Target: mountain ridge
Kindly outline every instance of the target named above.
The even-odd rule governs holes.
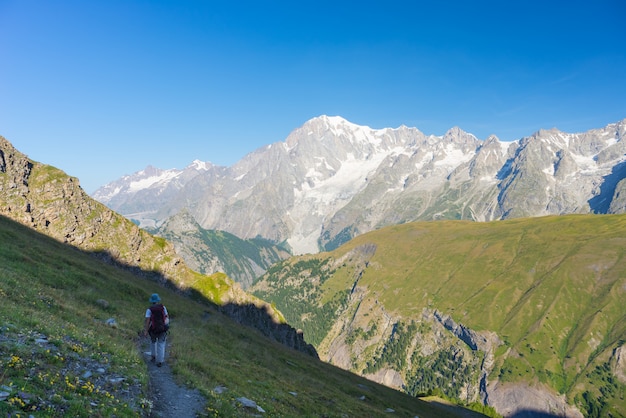
[[[230,167],[213,166],[202,172],[193,171],[186,182],[177,182],[170,195],[162,193],[163,186],[146,188],[129,193],[120,192],[108,201],[100,189],[93,195],[142,226],[159,227],[170,217],[185,208],[203,229],[225,231],[245,240],[260,237],[287,248],[295,255],[334,249],[357,235],[388,225],[421,220],[446,219],[466,219],[478,221],[573,213],[623,213],[626,209],[626,141],[626,119],[584,133],[564,133],[555,128],[538,130],[531,135],[512,142],[502,142],[493,134],[483,141],[455,126],[441,136],[425,135],[416,128],[405,127],[376,129],[354,124],[340,117],[321,116],[310,120],[292,131],[285,140],[258,148]],[[239,281],[248,281],[249,277],[235,278]]]
[[[208,229],[221,229],[233,233],[241,238],[248,238],[259,235],[276,242],[289,242],[296,252],[316,252],[319,248],[314,234],[320,234],[320,228],[302,223],[303,213],[286,213],[282,210],[277,210],[277,216],[284,219],[275,221],[279,228],[288,231],[291,225],[298,229],[290,238],[284,234],[255,233],[262,224],[261,215],[257,216],[259,224],[249,227],[235,227],[239,222],[225,220],[215,226],[214,216],[224,215],[223,209],[217,206],[227,207],[230,203],[214,193],[209,200],[198,195],[198,190],[205,188],[204,192],[211,194],[211,183],[215,183],[220,192],[233,195],[230,199],[241,201],[241,197],[261,192],[274,192],[261,184],[266,178],[270,178],[284,189],[294,189],[295,195],[278,194],[282,206],[293,209],[304,206],[312,208],[314,212],[320,212],[318,205],[331,207],[320,211],[326,213],[338,209],[363,186],[369,174],[375,170],[385,158],[406,152],[406,143],[414,147],[418,139],[431,146],[441,138],[449,140],[463,136],[475,137],[456,128],[449,130],[444,137],[426,136],[417,129],[404,126],[377,130],[353,124],[342,118],[322,116],[312,119],[293,131],[284,142],[275,143],[258,149],[244,157],[240,162],[214,176],[207,174],[190,182],[189,188],[195,191],[192,199],[176,198],[177,202],[188,200],[194,202],[192,212],[202,226]],[[182,208],[174,202],[172,208],[154,207],[155,219],[147,222],[157,224]],[[127,213],[99,189],[93,196],[123,213]],[[289,181],[281,179],[281,171],[294,180]],[[273,165],[262,168],[264,163],[258,159],[266,160]],[[293,159],[299,161],[304,170],[298,169]],[[139,219],[139,225],[145,225],[147,221]],[[197,209],[205,205],[208,211]],[[238,189],[233,180],[239,184]],[[197,196],[204,200],[199,202]]]
[[[191,268],[203,274],[211,274],[217,271],[225,272],[229,277],[238,277],[237,281],[245,289],[274,263],[285,259],[291,256],[287,250],[266,240],[259,238],[243,240],[225,231],[216,231],[203,229],[185,208],[175,215],[169,218],[159,228],[146,228],[146,230],[158,236],[162,236],[174,245],[176,250]]]

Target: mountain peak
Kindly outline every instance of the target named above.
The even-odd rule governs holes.
[[[200,159],[196,159],[192,161],[193,162],[186,167],[189,169],[194,169],[198,171],[207,171],[212,167],[212,163],[207,161],[207,162],[199,160]]]
[[[330,125],[339,125],[345,123],[349,123],[347,120],[339,116],[334,116],[322,115],[320,116],[311,120],[315,120],[317,119],[322,121]]]
[[[474,135],[463,130],[457,126],[455,126],[451,128],[444,134],[444,138],[448,139],[457,138],[463,136],[471,136],[475,138],[475,136]]]
[[[362,128],[367,128],[353,123],[340,116],[334,116],[322,115],[308,120],[302,127],[311,126],[323,126],[327,128],[334,129],[342,129],[349,128],[353,129]]]
[[[352,130],[364,129],[370,131],[376,131],[390,129],[395,129],[397,128],[384,127],[386,128],[376,129],[372,128],[369,126],[356,124],[340,116],[335,116],[321,115],[308,120],[302,127],[309,125],[322,125],[331,128],[341,128],[339,129],[349,128]],[[405,124],[396,129],[406,128]]]
[[[156,176],[160,175],[164,170],[159,168],[152,165],[149,165],[145,168],[135,173],[133,176],[142,178]]]

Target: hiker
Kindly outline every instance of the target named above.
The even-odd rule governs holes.
[[[164,361],[165,353],[166,337],[169,326],[169,319],[167,310],[161,302],[161,300],[158,294],[154,292],[149,299],[151,305],[145,312],[144,335],[150,335],[151,341],[151,361],[156,362],[158,367],[161,367]]]

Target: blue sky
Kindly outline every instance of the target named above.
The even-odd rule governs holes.
[[[56,166],[78,179],[89,194],[102,185],[151,164],[160,168],[183,168],[196,159],[229,166],[261,146],[285,139],[290,132],[312,118],[323,114],[341,116],[354,123],[375,128],[413,126],[428,134],[441,135],[456,125],[482,139],[494,133],[502,140],[515,140],[544,128],[556,127],[567,132],[581,132],[626,119],[626,2],[621,0],[567,1],[326,1],[76,0],[0,0],[0,134],[32,159]]]

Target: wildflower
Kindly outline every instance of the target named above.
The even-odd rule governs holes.
[[[23,361],[20,357],[16,355],[12,355],[10,360],[8,364],[6,365],[10,368],[15,368],[17,369],[22,367],[23,365]]]
[[[66,386],[71,390],[75,390],[76,389],[76,385],[71,382],[70,381],[68,376],[66,376],[65,379]]]
[[[92,382],[88,381],[86,382],[80,387],[81,391],[86,394],[90,394],[94,392],[95,386]]]
[[[25,403],[20,397],[16,396],[15,396],[8,399],[8,403],[13,406],[21,408],[24,408],[26,404]]]
[[[146,410],[151,411],[153,407],[153,403],[151,400],[144,398],[143,397],[140,401],[141,408]]]

